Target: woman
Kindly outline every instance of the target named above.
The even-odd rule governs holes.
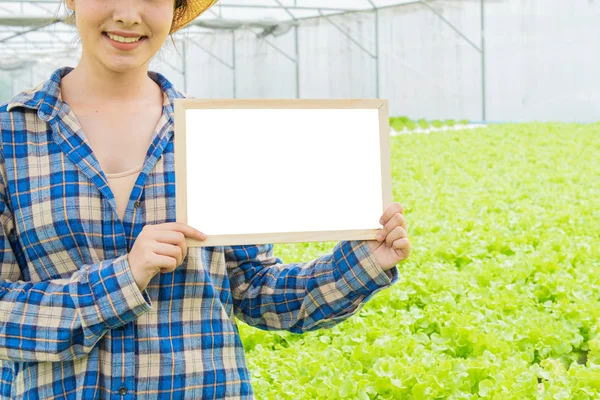
[[[273,255],[273,245],[186,248],[185,236],[203,241],[206,236],[194,228],[175,222],[173,120],[173,99],[183,97],[163,75],[148,71],[148,61],[157,53],[168,36],[210,7],[215,0],[67,0],[67,5],[73,12],[84,50],[76,68],[58,68],[47,82],[20,94],[0,108],[2,127],[0,154],[0,320],[1,398],[71,398],[75,399],[132,398],[248,399],[254,396],[234,316],[263,329],[285,329],[296,333],[333,326],[357,312],[374,294],[397,281],[397,263],[407,258],[410,248],[401,206],[395,202],[382,216],[381,239],[372,241],[342,241],[331,254],[309,262],[285,265]]]

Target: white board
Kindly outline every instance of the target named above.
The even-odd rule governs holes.
[[[177,218],[208,235],[207,241],[187,240],[190,246],[199,246],[363,239],[374,239],[376,230],[380,228],[379,219],[391,201],[391,180],[389,164],[389,120],[386,100],[211,100],[177,99],[175,119]]]

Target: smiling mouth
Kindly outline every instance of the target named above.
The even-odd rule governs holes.
[[[101,33],[106,37],[116,42],[126,44],[136,43],[143,40],[147,38],[147,36],[131,37],[125,37],[108,33],[106,32]]]

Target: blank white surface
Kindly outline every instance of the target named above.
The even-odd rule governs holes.
[[[380,148],[379,113],[378,109],[186,109],[186,143],[188,224],[209,235],[284,232],[301,232],[367,229],[379,229],[379,217],[383,214]]]

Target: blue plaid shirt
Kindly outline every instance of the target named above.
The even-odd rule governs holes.
[[[396,282],[398,267],[383,272],[364,241],[344,241],[337,243],[332,253],[304,263],[285,264],[273,255],[273,244],[190,248],[183,264],[171,273],[157,274],[143,292],[137,288],[126,257],[144,225],[172,222],[176,220],[173,126],[174,99],[184,97],[162,74],[148,72],[164,93],[163,113],[145,157],[145,162],[129,198],[123,220],[118,216],[114,196],[72,110],[60,99],[60,79],[72,69],[67,67],[56,70],[49,80],[1,105],[0,182],[0,353],[1,367],[0,398],[55,399],[132,399],[136,398],[253,399],[253,392],[235,317],[264,330],[288,330],[296,333],[331,327],[356,313],[374,294]]]

